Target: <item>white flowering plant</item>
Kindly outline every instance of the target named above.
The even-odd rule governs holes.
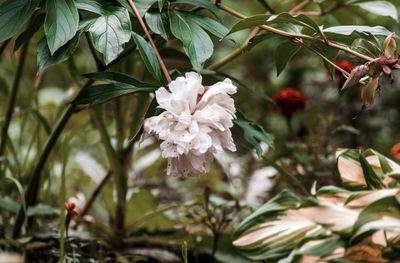
[[[395,159],[400,159],[399,127],[398,54],[398,1],[344,0],[112,0],[0,0],[0,259],[3,252],[17,252],[28,262],[140,262],[205,262],[244,263],[260,260],[288,262],[321,260],[346,260],[364,240],[373,231],[387,233],[386,243],[376,243],[373,252],[382,262],[395,259],[397,254],[397,164],[372,150],[363,151],[363,147],[377,149],[386,155],[390,152]],[[369,221],[370,206],[387,206],[392,214]],[[346,206],[365,197],[372,202],[355,208]],[[341,148],[360,148],[343,152],[336,158],[335,151]]]

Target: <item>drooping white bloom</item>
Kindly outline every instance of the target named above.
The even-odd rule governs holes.
[[[232,84],[231,80],[226,79],[211,86],[204,87],[201,83],[202,79],[196,72],[185,73],[185,77],[179,77],[169,84],[169,91],[163,87],[159,88],[156,92],[156,98],[160,108],[166,110],[159,115],[146,119],[144,125],[145,136],[154,135],[164,142],[161,143],[162,155],[164,158],[168,158],[168,167],[167,171],[168,175],[196,176],[201,173],[209,170],[210,164],[214,158],[215,153],[221,151],[225,148],[235,152],[236,149],[230,129],[233,125],[232,119],[235,117],[235,110],[234,101],[229,95],[236,93],[237,88]]]

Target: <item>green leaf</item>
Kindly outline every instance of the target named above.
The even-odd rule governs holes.
[[[0,6],[0,43],[14,36],[31,16],[40,2],[40,0],[9,0],[5,2]]]
[[[335,249],[346,246],[346,242],[340,238],[339,237],[335,237],[327,240],[323,242],[300,251],[295,254],[303,255],[322,256],[326,256],[331,254]]]
[[[100,15],[110,15],[114,12],[121,8],[120,6],[113,4],[113,1],[101,0],[75,0],[75,3],[78,9],[87,11]]]
[[[140,15],[143,17],[147,11],[152,5],[158,1],[159,0],[134,0],[135,7],[136,7]],[[128,1],[124,0],[117,0],[117,1],[134,15],[135,15]]]
[[[222,18],[219,12],[219,10],[217,6],[210,1],[208,0],[173,0],[169,2],[172,4],[188,4],[204,8],[209,10],[220,20],[222,20]]]
[[[23,188],[19,181],[10,175],[9,176],[7,173],[6,178],[11,180],[16,186],[20,195],[20,197],[22,201],[22,207],[25,214],[27,209],[25,196]]]
[[[104,59],[106,64],[108,64],[115,59],[123,50],[124,44],[130,40],[131,36],[131,25],[128,11],[122,7],[118,7],[109,14],[105,14],[95,19],[88,29],[92,37],[94,45],[97,50],[104,55]]]
[[[145,14],[145,16],[146,22],[151,31],[162,36],[165,40],[168,40],[169,38],[170,33],[168,16],[166,12],[159,13],[159,12],[150,11]]]
[[[254,226],[271,219],[276,218],[279,212],[284,211],[288,209],[293,209],[298,207],[301,201],[294,193],[289,190],[285,189],[283,191],[263,205],[254,212],[240,223],[235,232],[234,237],[236,238],[247,230]]]
[[[62,46],[74,37],[78,29],[79,23],[79,17],[77,8],[75,4],[74,0],[46,0],[46,17],[44,27],[45,34],[47,39],[48,46],[51,54],[52,55]]]
[[[356,26],[352,25],[350,26],[339,26],[331,27],[323,29],[324,34],[325,33],[330,33],[349,36],[350,35],[354,32],[365,33],[369,33],[375,36],[385,36],[385,37],[391,34],[392,32],[385,28],[381,26],[370,27],[368,26]]]
[[[185,17],[178,12],[171,10],[169,15],[170,19],[170,23],[171,29],[172,34],[183,42],[185,52],[189,57],[192,64],[196,71],[200,71],[203,67],[205,61],[210,58],[213,52],[213,43],[208,35],[199,25],[195,23],[191,23],[185,19]]]
[[[27,212],[27,216],[42,216],[57,215],[59,214],[59,210],[48,205],[42,204],[38,204],[36,205],[28,208]]]
[[[228,35],[229,35],[238,31],[244,30],[245,29],[252,28],[257,26],[264,25],[266,24],[267,20],[271,15],[267,15],[263,14],[261,15],[256,15],[248,17],[239,21],[233,25],[233,26],[227,34]]]
[[[215,20],[208,17],[195,14],[191,12],[174,11],[185,17],[185,19],[192,23],[196,23],[204,29],[216,36],[222,39],[227,34],[229,30],[223,25]],[[240,48],[240,44],[237,39],[233,36],[228,36],[227,38],[231,40]]]
[[[281,73],[286,66],[287,64],[297,52],[301,49],[300,45],[293,44],[290,40],[285,40],[279,44],[275,50],[274,57],[275,57],[275,61],[277,72],[277,77]]]
[[[260,141],[264,142],[268,145],[273,148],[274,146],[273,142],[273,138],[270,134],[266,132],[262,126],[255,123],[252,123],[247,121],[236,119],[232,121],[242,129],[244,133],[244,137],[250,144],[254,146],[259,157],[260,156],[262,155],[262,149],[260,146],[258,141]]]
[[[39,29],[43,24],[45,19],[45,14],[38,14],[38,15],[34,17],[28,28],[22,33],[19,35],[15,42],[14,51],[18,50],[20,46],[31,38]]]
[[[389,231],[394,230],[391,225],[385,224],[381,224],[375,225],[370,223],[369,226],[364,226],[369,223],[387,218],[388,219],[390,218],[397,219],[396,225],[398,233],[399,230],[398,225],[399,227],[400,211],[400,206],[399,202],[395,196],[390,196],[385,198],[380,199],[370,204],[361,211],[357,220],[354,225],[353,232],[353,239],[364,232],[371,230],[384,229]]]
[[[152,75],[159,83],[163,83],[164,81],[160,66],[155,52],[151,45],[142,37],[134,32],[132,32],[132,35],[135,42],[138,48],[140,54],[146,66],[146,67]]]
[[[324,33],[314,21],[308,17],[304,15],[293,16],[287,13],[282,13],[275,15],[257,15],[246,18],[241,20],[234,25],[227,35],[231,34],[238,31],[246,29],[255,27],[256,26],[274,24],[291,24],[301,26],[307,28],[312,31],[323,37],[324,37]]]
[[[362,89],[361,95],[363,103],[368,109],[373,103],[376,91],[379,85],[379,81],[380,75],[379,75],[376,77],[371,79]]]
[[[376,174],[369,163],[368,162],[365,157],[364,154],[360,154],[359,158],[362,169],[364,174],[365,180],[369,189],[381,189],[385,188],[385,187],[381,179]]]
[[[387,1],[367,1],[369,2],[353,3],[353,5],[358,6],[363,9],[375,14],[383,16],[388,16],[392,18],[397,21],[398,21],[398,16],[396,7],[391,3]]]
[[[60,47],[52,56],[49,48],[47,44],[46,38],[44,38],[39,42],[37,47],[38,51],[37,60],[38,70],[39,72],[53,65],[61,63],[65,61],[72,55],[76,48],[79,42],[80,34],[81,36],[81,31],[76,34],[74,38],[68,41],[64,46]]]
[[[99,104],[120,96],[137,92],[150,92],[155,91],[158,87],[151,84],[142,82],[135,79],[127,75],[119,73],[113,72],[98,72],[96,73],[86,74],[85,77],[95,80],[110,82],[112,84],[104,84],[92,86],[83,89],[71,103],[74,104],[88,104],[92,106]]]
[[[20,209],[20,204],[17,202],[11,199],[7,196],[5,198],[1,197],[0,198],[0,208],[4,209],[3,211],[5,210],[10,211],[14,213],[18,213],[19,207]]]

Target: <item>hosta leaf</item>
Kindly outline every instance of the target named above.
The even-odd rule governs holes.
[[[74,104],[88,104],[91,106],[99,104],[105,102],[114,98],[120,96],[136,92],[151,92],[157,89],[158,87],[152,84],[147,83],[139,81],[132,77],[121,73],[113,72],[99,72],[95,73],[86,74],[85,77],[89,78],[94,80],[108,82],[112,84],[103,84],[99,85],[91,86],[82,90],[77,96],[71,103]]]
[[[38,71],[41,71],[53,65],[55,65],[65,61],[72,55],[78,44],[81,33],[82,32],[78,32],[75,37],[66,43],[65,45],[61,47],[52,55],[48,46],[45,37],[39,42],[37,47],[38,51],[37,60],[38,67]]]
[[[220,15],[218,7],[210,1],[208,0],[171,0],[170,2],[174,4],[179,4],[177,3],[184,4],[188,4],[201,7],[210,10],[219,20],[223,20],[222,19]]]
[[[159,12],[150,11],[145,14],[145,16],[146,22],[151,31],[162,36],[165,40],[168,40],[169,38],[170,33],[168,16],[166,12],[159,13]]]
[[[108,64],[115,59],[123,50],[124,44],[130,40],[131,36],[131,25],[128,11],[121,7],[115,8],[112,13],[103,15],[95,19],[88,29],[92,37],[95,48],[104,55],[104,59],[106,64]]]
[[[283,70],[291,59],[301,48],[301,46],[295,44],[288,40],[285,40],[279,44],[275,50],[274,57],[275,57],[275,61],[277,73],[278,77]]]
[[[210,38],[206,32],[197,24],[188,22],[183,15],[173,10],[170,13],[170,22],[171,30],[172,34],[183,42],[185,52],[189,57],[192,64],[196,71],[200,71],[203,67],[205,61],[210,58],[213,52],[213,44]]]
[[[5,2],[0,6],[0,43],[14,36],[19,30],[22,26],[31,16],[40,2],[40,0],[9,0]]]
[[[359,156],[360,154],[359,150],[352,149],[350,150],[346,150],[338,155],[336,164],[338,173],[342,181],[344,188],[351,190],[357,190],[366,189],[366,183],[362,168],[359,162]]]
[[[260,145],[259,146],[259,141],[265,142],[268,145],[273,148],[274,146],[273,142],[273,138],[270,134],[266,132],[262,126],[255,123],[237,119],[235,119],[232,121],[242,129],[244,133],[244,137],[250,144],[254,146],[259,157],[260,156],[262,155],[262,149]]]
[[[77,8],[75,4],[74,0],[46,0],[46,17],[44,27],[45,32],[49,49],[52,55],[62,46],[74,37],[78,29],[79,23],[79,17]]]
[[[277,214],[282,211],[298,207],[301,201],[295,194],[288,190],[284,190],[275,197],[259,208],[252,214],[241,222],[237,228],[235,232],[235,237],[237,237],[252,227],[265,221],[268,219],[276,218]]]
[[[396,233],[400,233],[400,206],[399,202],[395,196],[390,196],[378,200],[370,204],[362,210],[359,216],[357,221],[354,225],[353,234],[353,239],[365,232],[372,230],[383,229],[390,231],[394,231]]]
[[[361,8],[375,14],[383,16],[388,16],[392,18],[397,21],[398,20],[398,16],[396,8],[393,4],[387,1],[367,1],[369,2],[364,2],[354,3],[352,4],[358,6]],[[354,2],[356,1],[351,1]]]
[[[360,154],[359,158],[360,162],[367,185],[369,188],[370,189],[381,189],[385,187],[382,181],[381,180],[374,171],[371,166],[366,159],[364,155],[365,154]]]
[[[151,45],[142,37],[134,32],[132,32],[132,35],[141,56],[147,68],[152,75],[159,83],[163,83],[164,82],[163,77],[159,63],[155,52]]]

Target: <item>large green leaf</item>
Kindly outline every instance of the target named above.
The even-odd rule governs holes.
[[[258,141],[260,141],[264,142],[271,147],[274,147],[273,141],[273,137],[268,133],[266,132],[262,126],[255,123],[237,119],[234,119],[233,122],[237,125],[243,130],[244,134],[244,138],[255,148],[258,155],[259,156],[263,155],[262,154],[262,149]]]
[[[67,60],[73,53],[78,45],[81,32],[77,32],[74,38],[69,41],[61,47],[52,55],[49,48],[47,44],[46,38],[44,38],[38,43],[37,50],[38,50],[37,61],[38,71],[41,71],[49,67],[63,62]]]
[[[398,16],[396,8],[393,4],[387,1],[370,1],[364,2],[356,1],[352,1],[354,6],[355,5],[360,7],[363,9],[375,14],[383,16],[388,16],[392,18],[397,21],[398,20]]]
[[[159,0],[133,0],[133,2],[139,13],[142,17],[143,17],[149,8]],[[134,13],[128,1],[124,0],[117,0],[117,1],[134,15]]]
[[[151,45],[142,37],[138,34],[132,31],[132,35],[141,56],[147,68],[152,75],[159,83],[163,83],[164,81],[160,66],[155,52]]]
[[[293,43],[289,40],[285,40],[279,44],[275,50],[274,56],[275,58],[275,62],[278,76],[283,70],[286,66],[287,64],[292,58],[301,48],[301,46]]]
[[[86,74],[85,77],[95,80],[108,82],[112,84],[102,84],[88,87],[82,90],[77,96],[71,103],[74,104],[88,104],[91,106],[99,104],[105,102],[114,98],[120,96],[136,92],[150,92],[155,91],[158,87],[151,84],[139,81],[130,76],[121,73],[113,72],[98,72],[94,73]]]
[[[153,11],[148,11],[145,15],[146,22],[151,31],[162,36],[165,40],[168,40],[170,35],[169,22],[168,16],[166,12],[161,13]]]
[[[196,71],[200,71],[203,67],[205,61],[210,58],[213,52],[213,43],[208,35],[199,25],[195,23],[191,23],[180,13],[171,9],[170,14],[170,22],[171,30],[172,34],[183,42],[185,52],[189,57],[192,64]]]
[[[364,155],[364,154],[361,153],[359,157],[360,163],[364,174],[365,180],[369,189],[380,189],[385,188],[385,187],[382,181],[375,172],[372,168],[371,166],[366,159]]]
[[[95,48],[104,55],[104,59],[106,64],[108,64],[115,59],[123,50],[124,44],[130,40],[131,36],[131,25],[128,11],[121,7],[116,7],[112,12],[103,15],[95,19],[88,29],[92,37]]]
[[[75,0],[75,1],[77,8],[83,10],[91,12],[99,15],[103,15],[112,14],[118,7],[111,2],[113,1],[101,0]]]
[[[216,36],[220,38],[224,38],[224,36],[230,31],[224,25],[215,20],[208,17],[195,14],[196,13],[189,12],[175,11],[186,18],[185,19],[192,23],[196,23],[204,29]],[[233,41],[240,48],[240,44],[234,36],[228,36],[227,39],[229,39]]]
[[[75,4],[74,0],[46,0],[46,17],[44,27],[45,32],[49,49],[52,55],[62,46],[74,37],[78,29],[79,23],[79,17],[77,8]]]
[[[40,2],[40,0],[9,0],[5,2],[0,6],[0,43],[14,36],[19,30],[22,26],[31,16]]]
[[[220,15],[219,10],[215,4],[208,0],[172,0],[169,2],[176,4],[188,4],[204,8],[210,10],[219,20],[223,20],[222,19]]]

